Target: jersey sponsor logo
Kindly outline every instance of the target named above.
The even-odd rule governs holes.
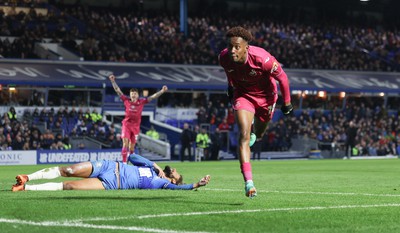
[[[253,76],[251,77],[257,76],[261,76],[262,74],[262,72],[261,71],[252,69],[249,73],[249,76]]]
[[[257,73],[253,68],[249,73],[250,76],[256,76],[257,74]]]
[[[236,109],[238,107],[240,107],[240,102],[238,101],[236,101],[234,105],[235,105]]]
[[[143,177],[150,177],[148,178],[152,177],[152,174],[150,168],[144,167],[140,167],[138,168],[139,174],[142,178]]]
[[[270,59],[271,58],[267,57],[264,62],[265,63],[267,63]]]
[[[274,62],[272,66],[271,73],[275,72],[278,68],[279,66],[277,62]]]
[[[234,69],[231,69],[227,70],[228,73],[230,73],[234,71]]]

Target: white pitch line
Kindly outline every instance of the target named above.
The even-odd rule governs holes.
[[[266,191],[261,190],[257,190],[258,193],[274,193],[293,194],[304,194],[323,195],[331,195],[350,196],[369,196],[388,197],[400,197],[400,194],[383,194],[363,193],[352,193],[332,192],[322,192],[302,191],[272,191],[264,190]],[[236,189],[217,189],[203,188],[203,190],[212,191],[231,192],[242,192],[242,190]]]
[[[0,218],[0,223],[6,223],[52,227],[67,227],[86,228],[99,229],[120,230],[163,233],[193,233],[186,231],[180,231],[160,229],[137,227],[132,227],[134,226],[127,227],[111,225],[98,225],[82,223],[84,221],[105,221],[129,219],[138,219],[159,218],[166,217],[187,216],[206,215],[215,214],[213,215],[222,214],[253,213],[256,212],[274,212],[285,211],[289,212],[298,211],[326,210],[335,209],[344,209],[367,208],[392,207],[400,207],[400,203],[388,203],[386,204],[360,205],[323,206],[305,207],[294,207],[278,208],[264,209],[242,210],[211,211],[203,212],[172,213],[166,214],[147,215],[106,218],[102,218],[82,219],[66,221],[51,221],[37,222],[15,219],[8,219]]]
[[[186,216],[190,216],[216,214],[232,214],[243,213],[264,212],[268,212],[291,211],[289,212],[298,211],[323,210],[336,209],[340,209],[363,208],[367,208],[390,207],[400,207],[400,203],[391,203],[387,204],[383,204],[363,205],[352,205],[330,206],[325,206],[303,207],[294,207],[276,208],[266,209],[234,210],[216,211],[198,212],[176,213],[171,213],[150,215],[128,216],[121,217],[103,218],[96,218],[76,220],[74,221],[109,221],[114,220],[135,219],[139,219],[158,218],[167,217]]]
[[[294,211],[300,211],[317,210],[338,209],[361,208],[366,208],[389,207],[400,207],[400,203],[392,203],[388,204],[384,204],[364,205],[353,205],[331,206],[325,206],[303,207],[294,207],[280,208],[262,209],[244,210],[222,211],[195,212],[183,213],[157,214],[159,215],[145,215],[136,217],[140,219],[151,218],[167,217],[184,216],[201,215],[218,214],[231,214],[240,213],[263,212],[270,212],[289,211],[293,212]]]
[[[79,223],[75,221],[76,222],[64,221],[49,221],[39,222],[29,221],[17,219],[8,219],[0,218],[0,223],[5,223],[18,224],[35,226],[48,227],[68,227],[83,228],[102,229],[117,230],[136,231],[145,232],[168,233],[210,233],[208,232],[198,232],[184,231],[180,231],[161,229],[149,228],[129,226],[129,227],[109,225],[98,225]]]

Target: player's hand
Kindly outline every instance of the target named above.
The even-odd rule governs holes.
[[[227,91],[226,89],[226,93],[229,99],[229,102],[232,103],[233,95],[233,87],[232,86],[228,86]]]
[[[111,82],[115,81],[115,76],[114,75],[110,75],[109,78]]]
[[[161,168],[162,167],[160,167],[155,163],[153,163],[154,170],[155,170],[157,174],[158,172],[158,177],[162,178],[166,178],[166,176],[164,172]]]
[[[165,84],[162,88],[162,92],[165,93],[163,92],[167,92],[168,88]]]
[[[291,103],[284,105],[282,105],[281,110],[283,114],[287,116],[292,114],[293,112],[293,107]]]
[[[208,184],[211,178],[210,175],[207,175],[201,179],[198,183],[199,186],[204,186]]]
[[[166,178],[165,174],[163,170],[159,170],[158,176],[161,178]]]

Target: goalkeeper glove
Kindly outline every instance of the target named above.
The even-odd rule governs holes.
[[[206,175],[208,176],[203,177],[198,183],[199,186],[203,186],[207,185],[210,180],[211,176],[210,178],[210,175]]]
[[[283,114],[287,116],[292,114],[293,112],[293,107],[291,103],[287,104],[289,105],[282,105],[281,110]]]

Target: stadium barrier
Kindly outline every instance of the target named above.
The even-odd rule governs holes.
[[[104,160],[122,161],[121,150],[119,149],[103,149],[101,150],[46,150],[12,151],[0,151],[0,165],[26,165],[49,164],[67,164],[99,160],[106,159]]]
[[[164,141],[154,139],[146,135],[141,133],[140,136],[139,142],[138,143],[139,147],[143,148],[153,153],[160,155],[164,157],[164,159],[170,160],[171,158],[171,147],[169,143]]]

